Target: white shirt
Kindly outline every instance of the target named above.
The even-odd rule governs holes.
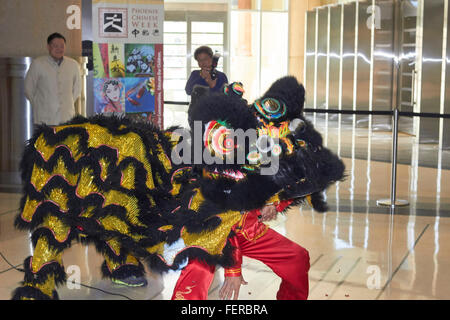
[[[80,66],[75,60],[68,57],[64,57],[60,65],[49,55],[36,58],[32,63],[27,73],[25,80],[25,95],[31,103],[33,114],[33,121],[35,124],[44,123],[51,125],[56,125],[68,121],[75,116],[75,107],[74,103],[81,93],[81,83]]]

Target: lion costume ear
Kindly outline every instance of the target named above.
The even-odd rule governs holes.
[[[258,104],[262,107],[262,111],[266,113],[272,108],[275,115],[280,120],[291,120],[299,117],[303,111],[305,95],[305,90],[302,84],[300,84],[294,76],[286,76],[275,81],[261,98],[255,101],[254,107],[258,109]],[[275,111],[279,104],[280,108],[277,114]],[[266,108],[264,108],[264,102],[265,102]],[[283,113],[283,108],[285,109]]]
[[[209,94],[209,87],[204,86],[200,85],[195,85],[193,88],[191,95],[191,104],[193,104],[197,103],[200,98]]]
[[[212,93],[201,96],[195,103],[191,103],[188,110],[188,120],[191,130],[194,130],[194,121],[201,121],[203,125],[211,121],[219,121],[227,123],[229,129],[241,129],[244,131],[256,128],[258,125],[256,117],[248,107],[246,101],[235,94],[229,95],[222,93]]]
[[[233,96],[233,95],[239,98],[242,98],[245,91],[242,82],[234,82],[230,84],[224,86],[223,89],[224,94],[231,96]]]

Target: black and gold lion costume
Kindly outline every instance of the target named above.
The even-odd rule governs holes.
[[[303,116],[304,88],[293,76],[277,80],[262,97],[250,105],[242,98],[243,88],[238,82],[228,85],[221,94],[202,94],[199,89],[189,109],[189,121],[191,129],[188,136],[179,133],[179,127],[162,131],[151,124],[132,121],[126,118],[97,116],[90,118],[77,117],[67,123],[55,127],[40,125],[26,145],[21,166],[24,190],[19,213],[15,221],[15,227],[32,231],[33,256],[26,258],[24,263],[25,275],[23,283],[13,292],[13,299],[57,299],[56,286],[65,282],[66,276],[62,260],[64,249],[70,247],[73,240],[94,244],[105,260],[101,268],[104,277],[119,278],[131,275],[140,276],[144,274],[143,262],[152,270],[161,272],[182,267],[188,258],[196,258],[211,264],[227,267],[233,265],[233,247],[228,240],[232,228],[240,219],[242,212],[260,208],[266,203],[294,198],[294,204],[299,204],[306,198],[317,211],[326,211],[326,205],[321,194],[330,184],[344,177],[344,164],[322,144],[321,136]],[[256,141],[251,139],[237,140],[231,133],[238,130],[256,132]],[[213,163],[205,161],[205,154],[217,160]],[[179,162],[189,154],[190,162]],[[200,161],[194,159],[200,150]],[[237,159],[244,153],[244,159]]]

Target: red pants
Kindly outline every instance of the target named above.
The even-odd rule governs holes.
[[[309,260],[309,255],[307,250],[271,229],[269,229],[265,235],[254,241],[249,241],[240,234],[237,235],[240,248],[242,255],[259,260],[264,263],[274,271],[282,280],[276,298],[279,300],[306,300],[308,296],[309,286],[308,277],[308,273],[310,265]],[[174,289],[172,299],[202,300],[206,300],[208,295],[208,291],[214,276],[215,268],[197,260],[191,259],[186,267],[183,269]]]

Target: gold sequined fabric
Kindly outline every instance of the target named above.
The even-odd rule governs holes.
[[[51,230],[56,240],[61,243],[65,241],[66,241],[69,236],[70,231],[70,227],[66,224],[60,219],[54,216],[50,215],[49,215],[45,217],[44,221],[43,226],[46,227]]]
[[[62,134],[71,130],[76,129],[78,133],[73,133],[53,144],[49,143],[44,134],[39,135],[34,144],[35,151],[42,157],[44,162],[48,163],[57,150],[66,150],[65,154],[69,154],[71,160],[59,155],[54,166],[49,170],[45,167],[35,164],[29,181],[36,191],[40,192],[45,188],[49,189],[44,200],[28,199],[25,203],[21,216],[24,221],[30,222],[39,206],[46,202],[50,202],[57,206],[61,212],[69,211],[68,199],[73,196],[60,188],[51,188],[51,181],[56,177],[60,178],[70,186],[76,186],[75,195],[82,199],[94,194],[101,194],[104,198],[103,206],[114,205],[124,207],[127,213],[128,222],[137,226],[144,226],[139,220],[139,210],[136,197],[132,195],[116,190],[104,191],[96,181],[97,176],[92,164],[83,166],[76,172],[68,163],[76,163],[84,156],[79,147],[83,141],[90,150],[106,147],[117,155],[117,161],[114,163],[102,156],[98,161],[99,172],[98,178],[105,182],[112,173],[110,165],[116,168],[126,159],[133,159],[141,163],[147,174],[143,177],[141,173],[140,179],[144,178],[146,187],[152,190],[156,187],[151,165],[148,157],[148,153],[141,136],[133,131],[123,134],[113,134],[107,128],[100,125],[89,123],[53,127],[54,134]],[[120,187],[134,191],[136,187],[136,168],[130,164],[120,171]],[[156,152],[149,153],[161,163],[165,172],[169,173],[172,168],[169,157],[163,149],[161,144],[157,144],[155,148]],[[164,180],[158,171],[155,175],[158,184],[163,184]],[[149,197],[149,201],[154,204],[153,198]],[[82,215],[86,217],[90,215],[86,213]],[[121,129],[126,128],[122,124]],[[155,133],[155,138],[159,137]]]
[[[222,254],[223,248],[225,247],[227,238],[230,233],[232,226],[240,220],[241,216],[240,212],[234,211],[229,211],[216,216],[221,219],[220,225],[215,229],[211,231],[205,231],[198,233],[190,233],[183,229],[181,236],[185,243],[187,247],[191,246],[200,248],[204,250],[208,253],[212,255],[218,255]]]
[[[191,232],[179,222],[191,223],[206,201],[198,186],[190,166],[173,169],[166,146],[173,143],[161,143],[158,139],[167,138],[167,133],[144,136],[132,131],[127,131],[124,125],[119,128],[124,132],[112,131],[101,124],[87,123],[53,127],[53,131],[42,133],[34,142],[35,157],[42,157],[30,165],[29,186],[34,191],[25,195],[24,209],[19,216],[24,223],[35,223],[34,228],[45,227],[51,231],[38,239],[32,260],[31,271],[36,273],[45,265],[55,261],[62,265],[61,254],[71,236],[71,232],[79,232],[80,237],[90,237],[90,227],[105,236],[93,239],[105,247],[103,254],[108,268],[112,272],[124,264],[140,265],[138,259],[130,253],[124,261],[118,262],[122,257],[124,240],[133,241],[135,246],[142,245],[142,252],[159,256],[169,269],[179,254],[190,248],[200,249],[212,256],[221,256],[232,228],[242,217],[239,211],[222,212],[205,218],[205,226],[215,218],[215,228],[199,232]],[[55,277],[51,276],[38,286],[43,292],[51,297],[55,284]],[[160,201],[169,201],[170,205],[160,208]],[[78,221],[73,225],[67,225],[62,221]],[[169,245],[167,239],[180,238]],[[189,191],[189,197],[179,193]],[[68,220],[60,219],[68,215]],[[91,218],[90,223],[82,224]],[[54,239],[46,239],[52,235]],[[171,220],[172,215],[177,219]]]
[[[31,269],[33,273],[36,273],[45,265],[52,262],[57,262],[62,265],[61,252],[54,249],[50,248],[48,241],[45,237],[41,237],[37,242],[32,260]]]
[[[35,287],[41,291],[46,295],[51,298],[53,294],[53,290],[55,289],[55,276],[53,275],[49,275],[47,279],[42,283],[34,284],[27,282],[24,283],[25,288],[27,286]]]
[[[138,266],[139,264],[138,260],[134,257],[130,255],[128,255],[124,263],[120,263],[112,260],[112,259],[107,256],[105,256],[105,258],[106,264],[110,272],[111,273],[118,269],[119,268],[124,265],[131,265]]]
[[[198,212],[200,205],[204,202],[204,198],[200,191],[198,190],[196,190],[194,194],[191,198],[188,205],[188,209]]]

